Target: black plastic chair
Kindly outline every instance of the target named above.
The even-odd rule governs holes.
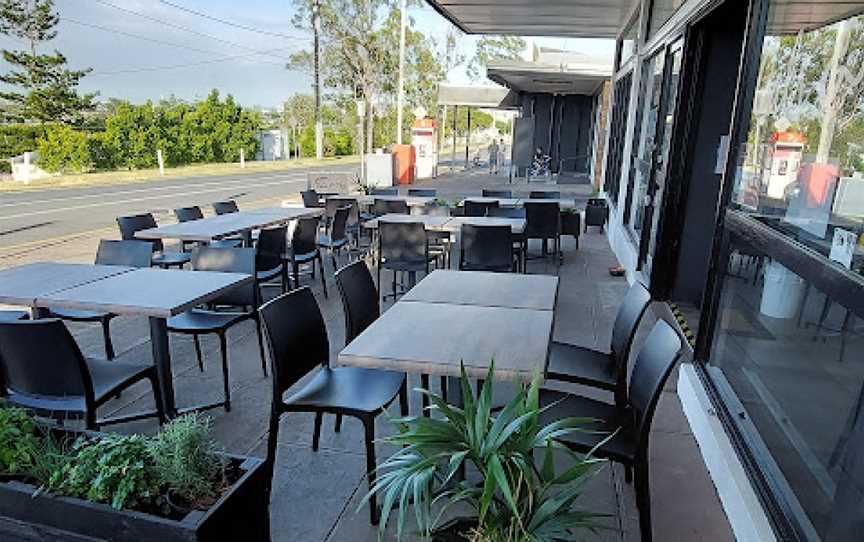
[[[152,251],[151,243],[144,241],[129,241],[101,240],[97,252],[95,263],[102,265],[113,265],[145,268],[150,266]],[[108,360],[114,359],[115,353],[110,333],[110,322],[117,315],[112,313],[62,308],[49,308],[50,316],[70,321],[81,322],[96,322],[101,323],[105,353]]]
[[[626,404],[627,366],[634,338],[640,322],[651,302],[650,292],[641,284],[635,281],[628,290],[618,311],[612,330],[612,337],[609,351],[599,351],[576,345],[554,341],[550,345],[550,350],[546,373],[546,379],[570,382],[614,392],[615,402],[620,408]]]
[[[371,195],[376,196],[398,196],[398,188],[373,188],[371,191]]]
[[[526,212],[524,208],[514,207],[492,207],[487,210],[486,217],[492,217],[524,219],[526,218]]]
[[[406,200],[390,200],[378,199],[376,198],[373,203],[372,210],[372,214],[375,216],[382,216],[386,214],[409,214],[409,207]]]
[[[513,250],[512,230],[510,226],[499,226],[463,224],[461,228],[461,242],[459,270],[468,270],[502,272],[510,272],[515,270],[515,260]]]
[[[316,261],[320,271],[322,287],[325,299],[328,295],[323,263],[320,250],[317,244],[318,229],[319,219],[314,217],[297,219],[291,238],[291,244],[285,256],[286,264],[291,263],[295,288],[300,287],[299,276],[300,265],[311,264],[311,278],[315,279]]]
[[[416,281],[416,272],[422,271],[428,274],[430,269],[430,262],[437,257],[430,253],[427,233],[423,222],[389,222],[381,219],[378,224],[378,238],[377,281],[379,292],[381,288],[381,275],[382,269],[389,269],[393,274],[393,289],[391,294],[383,297],[396,297],[409,289]],[[409,280],[408,288],[403,287],[401,292],[397,290],[397,273],[408,274]]]
[[[512,198],[512,191],[508,190],[482,189],[482,196],[485,197],[508,198]]]
[[[526,202],[524,205],[526,217],[526,223],[524,232],[525,240],[538,239],[542,241],[542,257],[546,256],[548,252],[547,240],[553,240],[553,254],[556,265],[560,265],[560,249],[561,229],[560,210],[558,202]],[[525,259],[528,260],[527,253]]]
[[[541,414],[541,424],[548,424],[555,420],[571,417],[598,420],[587,425],[584,431],[573,433],[559,439],[565,445],[578,452],[587,453],[613,433],[611,438],[594,451],[594,456],[607,459],[623,464],[628,482],[635,473],[636,500],[640,518],[641,541],[652,541],[648,457],[650,429],[656,406],[664,385],[682,351],[682,342],[679,336],[667,322],[661,320],[657,322],[648,336],[635,361],[630,381],[627,408],[622,412],[617,406],[585,397],[541,388],[540,397],[541,407],[551,407]]]
[[[342,302],[345,321],[345,328],[346,344],[351,342],[355,338],[380,316],[380,299],[371,272],[364,261],[360,260],[339,269],[335,274],[335,278]]]
[[[273,390],[268,438],[267,459],[271,482],[278,440],[279,420],[284,413],[315,413],[315,421],[312,446],[317,452],[323,414],[345,415],[359,419],[364,427],[364,441],[366,453],[366,470],[370,489],[374,486],[376,465],[374,420],[399,396],[402,416],[409,414],[405,374],[359,368],[333,368],[329,366],[330,347],[324,321],[313,294],[307,286],[278,297],[260,308],[268,341],[273,375]],[[378,524],[379,512],[374,495],[370,500],[370,519],[372,524]],[[315,372],[306,384],[286,398],[286,392],[308,374]],[[268,493],[273,489],[268,484]]]
[[[289,287],[289,282],[287,270],[287,266],[284,261],[287,248],[287,227],[283,226],[273,228],[261,229],[256,246],[256,278],[262,287],[276,278],[280,278],[280,286],[283,294]]]
[[[437,189],[408,189],[408,197],[437,197]]]
[[[487,210],[487,217],[493,217],[519,219],[526,219],[526,212],[524,208],[516,207],[494,207]],[[518,262],[522,272],[525,272],[524,266],[525,264],[525,257],[527,250],[527,239],[524,232],[512,234],[513,244],[513,252]]]
[[[350,205],[345,205],[336,210],[335,214],[329,228],[329,232],[318,237],[317,243],[319,247],[326,248],[329,252],[332,260],[333,270],[337,269],[337,256],[341,251],[350,249],[349,242],[346,232],[347,223],[351,209]]]
[[[137,240],[135,233],[139,231],[158,227],[152,213],[146,213],[142,214],[122,217],[118,217],[117,221],[122,240],[128,240],[132,241]],[[154,265],[165,268],[174,267],[182,267],[191,260],[191,254],[184,252],[173,252],[165,251],[163,243],[160,239],[148,240],[151,245],[152,249],[151,265]]]
[[[305,208],[318,208],[322,207],[319,194],[314,190],[306,190],[300,192],[303,204]]]
[[[96,418],[97,409],[124,390],[146,378],[150,381],[160,424],[165,421],[163,403],[155,365],[86,359],[63,322],[57,319],[40,319],[0,323],[0,368],[2,372],[3,394],[9,403],[31,410],[39,415],[55,419],[84,418],[87,429],[96,430],[102,425],[126,422],[152,416],[153,412],[100,420]]]
[[[560,199],[561,195],[560,191],[550,191],[543,190],[539,191],[531,191],[529,195],[529,199]]]
[[[228,200],[227,201],[215,202],[212,205],[213,208],[216,215],[230,214],[239,212],[239,208],[235,200]]]
[[[254,320],[256,325],[263,373],[267,374],[259,313],[260,295],[257,280],[250,283],[233,288],[224,293],[210,303],[211,309],[195,308],[168,319],[168,330],[173,333],[192,335],[194,342],[199,369],[203,372],[203,360],[199,340],[199,335],[215,334],[219,337],[222,366],[225,410],[230,412],[230,391],[228,359],[227,331],[233,326],[246,320]],[[255,276],[256,252],[254,248],[220,248],[202,247],[193,251],[192,270],[240,273]],[[219,307],[241,308],[247,310],[219,311]]]
[[[499,208],[499,201],[477,201],[466,199],[464,202],[464,216],[469,217],[483,217],[487,216],[490,209]]]
[[[12,310],[0,310],[0,322],[6,322],[29,319],[28,313],[24,311]]]

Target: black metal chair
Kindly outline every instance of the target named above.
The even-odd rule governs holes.
[[[556,265],[560,265],[560,251],[561,227],[560,210],[558,202],[526,202],[524,205],[526,217],[526,223],[524,233],[526,242],[532,239],[538,239],[542,241],[542,252],[541,257],[546,257],[548,250],[547,240],[553,240],[553,254]],[[529,259],[526,253],[525,260]]]
[[[376,198],[373,203],[372,210],[372,214],[375,216],[382,216],[386,214],[410,214],[407,201],[403,200],[385,200]]]
[[[314,190],[306,190],[300,192],[303,204],[305,208],[318,208],[322,207],[319,194]]]
[[[378,236],[377,281],[379,292],[381,288],[381,274],[383,269],[388,269],[393,273],[392,294],[383,297],[396,297],[409,289],[416,281],[416,272],[422,271],[428,274],[430,269],[430,262],[437,257],[430,253],[427,233],[423,222],[389,222],[381,219],[378,224]],[[408,289],[397,278],[397,273],[408,274]],[[402,285],[402,291],[397,291],[397,281]]]
[[[135,233],[139,231],[158,227],[152,213],[143,213],[145,214],[134,215],[116,218],[121,235],[121,240],[137,240]],[[160,239],[148,240],[151,245],[152,249],[151,265],[154,265],[165,268],[174,267],[181,267],[190,261],[191,255],[186,252],[177,252],[165,251],[163,243]]]
[[[475,201],[467,198],[464,202],[464,216],[469,217],[484,217],[488,215],[489,210],[495,208],[495,209],[499,208],[499,201]]]
[[[145,268],[150,266],[152,253],[151,243],[144,241],[129,241],[101,240],[96,254],[95,263],[102,265],[113,265]],[[110,333],[110,322],[117,315],[112,313],[62,308],[49,308],[49,313],[51,317],[78,322],[96,322],[101,323],[105,353],[108,360],[114,359],[115,353]]]
[[[330,225],[328,233],[319,236],[317,242],[319,248],[326,248],[330,254],[334,271],[337,269],[337,257],[339,252],[350,249],[349,242],[346,232],[347,223],[351,209],[350,205],[345,205],[336,210],[334,217]]]
[[[585,397],[552,390],[542,389],[540,393],[541,407],[550,407],[541,414],[541,424],[569,417],[598,420],[587,425],[587,430],[569,434],[559,439],[565,445],[578,452],[588,453],[613,433],[611,438],[594,450],[594,456],[607,459],[623,464],[628,482],[635,473],[636,500],[640,519],[641,540],[647,542],[652,541],[648,457],[650,429],[656,406],[664,385],[682,351],[682,342],[679,336],[667,322],[661,320],[657,322],[648,336],[635,361],[631,378],[626,409],[622,412],[617,406]]]
[[[311,276],[314,281],[316,262],[320,270],[321,282],[325,299],[328,295],[323,263],[320,250],[317,245],[318,227],[318,218],[310,217],[297,220],[291,238],[291,244],[285,255],[286,265],[290,263],[293,274],[295,289],[300,286],[299,276],[300,266],[307,264],[311,265]]]
[[[561,195],[560,191],[554,191],[541,190],[537,191],[531,191],[529,195],[529,199],[560,199]]]
[[[230,214],[239,212],[239,208],[235,200],[228,200],[226,201],[214,202],[212,206],[216,215]]]
[[[408,189],[408,197],[437,197],[437,189]]]
[[[461,243],[459,269],[464,270],[507,272],[515,271],[516,266],[513,248],[512,230],[510,226],[475,225],[463,224],[461,228]]]
[[[261,287],[278,277],[280,281],[280,286],[283,294],[289,287],[289,282],[287,270],[287,266],[284,261],[287,248],[287,227],[283,226],[273,228],[261,229],[256,246],[256,279]]]
[[[203,372],[203,359],[198,336],[206,334],[215,334],[219,337],[222,364],[224,397],[224,409],[230,412],[230,392],[227,339],[227,331],[233,326],[246,320],[254,320],[256,325],[263,373],[267,374],[259,313],[260,295],[257,281],[253,281],[248,284],[233,288],[209,303],[210,308],[195,308],[168,319],[168,330],[173,333],[192,335],[194,342],[199,369]],[[240,273],[255,277],[256,251],[252,248],[221,248],[202,247],[193,251],[192,270]],[[220,307],[240,308],[244,310],[220,311]]]
[[[398,188],[374,188],[370,191],[372,196],[398,196]]]
[[[512,198],[512,192],[513,191],[509,190],[482,189],[482,197],[508,198]]]
[[[634,338],[640,322],[651,302],[650,292],[641,284],[635,281],[628,290],[618,311],[612,330],[612,337],[609,351],[599,351],[577,345],[553,341],[550,345],[550,350],[546,374],[546,379],[570,382],[614,392],[616,405],[622,406],[626,404],[627,366]]]
[[[96,430],[102,425],[126,422],[155,415],[147,413],[97,420],[97,409],[124,390],[144,379],[150,381],[160,424],[165,421],[161,391],[155,365],[86,359],[63,322],[53,319],[25,320],[0,323],[0,368],[2,375],[3,394],[9,403],[31,410],[40,415],[60,420],[83,417],[87,429]]]
[[[267,464],[270,470],[270,482],[275,463],[280,417],[288,413],[315,413],[315,421],[312,446],[317,452],[323,414],[351,416],[360,420],[364,427],[367,477],[370,489],[374,486],[376,462],[375,451],[375,419],[399,396],[402,416],[408,414],[406,378],[404,374],[361,368],[333,368],[329,366],[330,347],[324,321],[313,294],[307,286],[278,297],[260,308],[268,341],[272,368],[273,388],[267,450]],[[370,500],[370,519],[372,524],[378,524],[379,512],[374,495]],[[286,392],[308,374],[316,372],[305,385],[286,398]]]

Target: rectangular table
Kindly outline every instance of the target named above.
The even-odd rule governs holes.
[[[460,376],[460,361],[464,363],[468,376],[484,379],[494,358],[496,378],[529,382],[536,371],[542,373],[545,369],[553,325],[553,311],[452,304],[399,301],[341,351],[337,361],[338,365],[381,369],[430,375]]]
[[[520,198],[518,204],[519,206],[523,206],[527,202],[537,202],[541,203],[546,202],[558,202],[560,209],[571,209],[576,208],[575,198],[547,198],[540,199]]]
[[[264,228],[297,219],[306,217],[319,216],[323,213],[323,209],[315,208],[280,208],[270,210],[246,211],[213,216],[197,220],[162,226],[136,232],[135,237],[141,239],[172,239],[191,242],[209,242],[225,237],[247,233],[254,229]]]
[[[426,230],[433,231],[447,231],[446,226],[452,217],[442,216],[424,215],[386,214],[378,218],[364,222],[363,227],[371,229],[377,229],[379,221],[406,223],[415,223],[419,222],[424,224]]]
[[[174,396],[167,323],[167,319],[191,308],[216,298],[227,290],[249,283],[253,280],[252,275],[198,271],[177,271],[149,268],[133,270],[105,277],[101,279],[58,291],[37,296],[34,302],[35,307],[46,308],[50,307],[111,312],[117,314],[149,316],[153,356],[158,374],[167,416],[173,416],[178,414]],[[196,406],[183,410],[196,410],[223,405],[219,402],[214,404]]]
[[[487,197],[467,197],[460,202],[459,206],[464,206],[465,201],[469,200],[473,202],[482,203],[492,203],[497,201],[500,207],[517,207],[520,200],[517,198],[509,198]]]
[[[428,205],[434,202],[438,198],[434,197],[408,196],[363,195],[362,195],[357,197],[358,202],[362,205],[372,205],[375,199],[378,199],[388,201],[406,201],[409,207],[420,207]]]
[[[450,217],[442,229],[452,232],[460,232],[463,224],[483,226],[510,226],[513,233],[522,233],[525,228],[526,220],[522,218],[483,217]]]
[[[401,298],[401,302],[440,303],[553,311],[555,305],[559,281],[558,277],[547,275],[527,275],[478,271],[435,270],[423,279]]]
[[[16,267],[0,270],[0,303],[29,307],[33,307],[37,297],[131,271],[133,267],[104,265],[83,264],[48,262],[37,262]]]

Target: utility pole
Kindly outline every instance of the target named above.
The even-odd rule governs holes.
[[[401,0],[401,19],[398,80],[397,109],[396,143],[402,145],[403,119],[404,81],[405,46],[406,38],[407,17],[406,12],[407,11],[406,0]]]
[[[320,0],[313,0],[312,13],[313,38],[314,42],[314,82],[315,104],[315,135],[316,157],[319,160],[323,158],[323,128],[321,114],[321,88],[320,65]]]

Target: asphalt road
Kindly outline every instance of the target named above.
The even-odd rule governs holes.
[[[15,193],[0,193],[0,251],[20,245],[116,226],[115,219],[119,216],[144,212],[154,212],[158,220],[173,220],[173,208],[199,204],[207,212],[212,202],[235,198],[240,206],[259,207],[278,204],[287,197],[294,196],[306,186],[306,173],[313,170],[342,171],[350,170],[357,166],[329,166],[301,168],[280,172],[266,172],[238,175],[181,178],[124,184],[111,186],[37,190]]]

